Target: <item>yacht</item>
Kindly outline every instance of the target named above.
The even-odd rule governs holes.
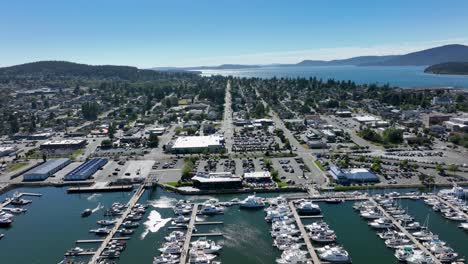
[[[111,230],[104,227],[96,229],[93,229],[88,232],[95,233],[97,235],[105,235],[109,234]]]
[[[11,200],[10,198],[10,204],[12,205],[16,205],[20,206],[25,205],[32,203],[32,200],[29,200],[21,199],[21,196],[17,193],[16,192]]]
[[[392,238],[385,241],[386,246],[390,248],[395,248],[400,247],[406,245],[407,245],[411,242],[409,241],[411,240],[399,237],[394,237],[396,238]]]
[[[421,251],[414,251],[414,253],[406,259],[406,262],[409,264],[431,264],[435,263],[434,259],[430,256]]]
[[[404,246],[400,247],[396,250],[394,255],[399,261],[404,262],[406,261],[406,259],[413,255],[415,251],[413,246],[406,245],[408,246]]]
[[[439,260],[444,263],[451,262],[457,259],[458,255],[457,253],[452,250],[450,250],[448,251],[436,254],[435,257]]]
[[[182,248],[181,250],[181,245],[178,243],[170,242],[164,244],[163,247],[159,248],[159,251],[163,253],[164,254],[181,254]]]
[[[189,255],[189,259],[188,263],[193,264],[208,264],[212,263],[212,260],[217,257],[215,255],[203,253],[202,251],[190,250]]]
[[[376,229],[385,229],[392,228],[393,226],[393,224],[391,220],[386,218],[382,218],[378,219],[373,221],[374,222],[369,223],[369,226]]]
[[[117,222],[114,220],[99,220],[98,222],[97,220],[97,224],[101,225],[102,226],[110,226],[115,224]]]
[[[165,240],[168,242],[183,241],[185,238],[185,233],[180,231],[174,231],[169,234],[169,235],[165,237]]]
[[[349,263],[351,262],[351,258],[349,256],[348,252],[341,247],[337,246],[335,246],[324,250],[323,252],[319,254],[320,259],[334,263]]]
[[[307,202],[303,202],[298,205],[297,206],[297,212],[300,214],[320,214],[321,212],[321,210],[319,206],[309,201],[305,201]]]
[[[91,215],[92,214],[92,210],[88,208],[89,209],[85,209],[81,214],[82,217],[87,217]]]
[[[468,222],[464,223],[462,223],[458,226],[461,228],[468,231]]]
[[[265,203],[262,197],[257,197],[254,195],[250,195],[252,196],[248,196],[246,199],[242,200],[239,204],[241,208],[261,208],[265,207]]]
[[[182,215],[180,215],[174,218],[173,219],[174,223],[186,223],[190,221],[190,218],[189,217],[185,217]]]
[[[331,243],[336,241],[336,235],[334,234],[327,234],[325,233],[321,232],[317,234],[311,236],[311,240],[315,242],[324,243]]]
[[[139,225],[140,224],[136,222],[126,221],[123,224],[122,222],[122,227],[127,228],[137,228]]]
[[[79,247],[74,247],[76,248],[73,248],[69,250],[65,253],[65,255],[70,256],[75,256],[85,251],[83,250],[85,249],[83,249]]]
[[[393,231],[389,229],[390,230],[388,230],[384,232],[377,233],[377,234],[380,238],[385,240],[393,238],[398,234],[396,231]]]
[[[411,223],[404,225],[405,229],[408,230],[417,230],[421,228],[421,226],[419,222],[414,222],[412,223]]]
[[[220,206],[217,206],[209,203],[207,204],[203,204],[201,209],[200,210],[200,214],[207,215],[212,215],[221,214],[224,212],[224,208]]]
[[[175,255],[165,254],[163,254],[157,257],[154,257],[153,262],[153,264],[174,264],[179,263],[179,258]]]
[[[19,214],[24,213],[28,210],[27,209],[21,208],[3,208],[3,210],[7,210],[12,213],[15,214]]]
[[[326,199],[325,202],[325,203],[332,204],[338,204],[343,202],[344,200],[336,198],[328,198],[330,199]]]
[[[311,262],[307,260],[307,253],[304,251],[297,249],[289,249],[282,252],[281,258],[277,259],[276,262],[278,264],[311,264]]]
[[[124,229],[120,229],[116,232],[118,232],[122,235],[129,235],[134,233],[134,230],[133,229],[129,229],[123,228]]]
[[[377,211],[370,210],[372,211],[365,211],[361,213],[361,216],[366,219],[378,219],[384,217],[384,216],[381,212]]]
[[[205,238],[201,238],[196,241],[190,243],[192,247],[192,249],[197,250],[201,250],[204,252],[202,253],[210,254],[214,254],[218,252],[218,251],[222,249],[222,247],[221,245],[217,245],[214,241],[210,240],[208,240]]]
[[[12,223],[14,221],[9,218],[3,217],[5,218],[0,218],[0,227],[9,227]]]

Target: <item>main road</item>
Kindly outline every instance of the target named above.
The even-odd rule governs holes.
[[[231,86],[231,82],[229,79],[226,86],[225,100],[224,109],[224,115],[222,125],[222,130],[224,133],[225,142],[226,142],[225,146],[228,153],[231,153],[232,149],[232,144],[234,132],[234,129],[232,117],[233,114],[232,109]]]

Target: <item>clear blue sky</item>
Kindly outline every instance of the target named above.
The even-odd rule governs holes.
[[[0,65],[4,66],[40,60],[67,60],[81,63],[131,65],[141,67],[167,66],[210,65],[226,63],[288,63],[308,59],[331,59],[362,55],[402,53],[449,43],[468,44],[468,0],[441,1],[437,0],[394,0],[390,1],[362,0],[306,0],[302,1],[266,0],[225,1],[221,0],[164,1],[152,0],[143,1],[117,0],[13,0],[0,2]]]

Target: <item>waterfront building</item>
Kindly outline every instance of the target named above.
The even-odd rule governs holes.
[[[108,160],[103,158],[95,158],[87,161],[82,164],[67,174],[64,178],[65,181],[75,181],[86,180],[90,178],[95,172],[101,168],[106,164],[107,164]]]
[[[58,171],[62,169],[68,165],[71,161],[70,159],[66,158],[60,158],[58,159],[53,159],[45,162],[38,166],[23,174],[23,180],[26,181],[41,181],[46,179]]]
[[[242,187],[242,177],[235,175],[230,172],[216,172],[214,173],[199,173],[191,179],[195,187],[202,189],[236,189]]]

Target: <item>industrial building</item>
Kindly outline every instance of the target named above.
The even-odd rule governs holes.
[[[41,181],[46,179],[72,162],[71,161],[71,160],[67,158],[60,158],[58,159],[54,159],[47,161],[44,163],[32,169],[24,174],[23,175],[23,180],[26,181]]]
[[[211,135],[209,136],[193,136],[179,137],[173,142],[166,147],[166,150],[176,154],[191,153],[216,152],[218,152],[224,149],[224,138],[219,135]]]
[[[236,189],[242,187],[242,177],[234,175],[230,172],[217,172],[215,173],[199,173],[191,179],[195,187],[202,189],[217,189],[221,188],[228,189]]]
[[[352,183],[374,183],[379,182],[379,178],[375,174],[364,168],[357,168],[351,169],[346,172],[334,165],[331,165],[329,173],[337,183],[344,185],[348,185]]]
[[[0,157],[2,157],[12,154],[10,153],[14,153],[16,151],[16,147],[6,146],[6,147],[4,146],[0,146]]]
[[[103,158],[95,158],[90,160],[89,160],[79,166],[67,174],[65,175],[64,180],[67,181],[80,181],[89,179],[95,172],[101,168],[106,164],[107,164],[108,160]]]

